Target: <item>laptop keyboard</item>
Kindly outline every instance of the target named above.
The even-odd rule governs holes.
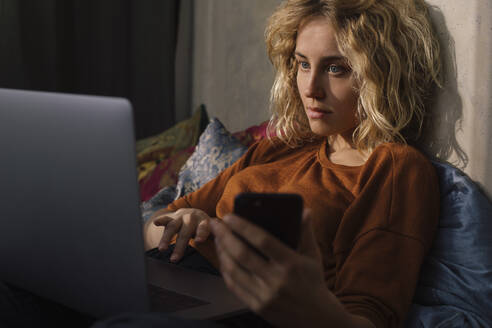
[[[210,303],[197,298],[181,294],[159,287],[155,285],[150,284],[148,285],[150,298],[153,310],[165,313],[175,312],[188,309],[199,306],[205,305]]]

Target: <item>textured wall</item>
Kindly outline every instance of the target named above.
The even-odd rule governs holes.
[[[273,82],[273,71],[266,54],[263,36],[267,18],[281,1],[275,0],[195,0],[194,59],[193,64],[194,75],[193,92],[193,108],[202,103],[206,104],[209,115],[218,117],[230,131],[236,131],[268,119],[269,115],[268,103],[270,88]]]
[[[491,195],[492,191],[492,62],[490,58],[492,51],[492,2],[488,0],[428,0],[435,7],[432,12],[444,50],[446,77],[445,89],[441,92],[432,115],[432,124],[427,130],[427,148],[429,152],[460,166]],[[263,36],[266,19],[280,2],[279,0],[195,0],[195,17],[193,93],[193,106],[205,103],[210,114],[219,118],[232,132],[260,122],[268,118],[268,99],[273,76],[272,68],[266,57]]]
[[[465,172],[482,185],[490,197],[492,193],[492,61],[492,1],[488,0],[428,0],[435,7],[432,12],[435,24],[439,33],[444,52],[446,72],[447,73],[445,87],[439,98],[435,109],[434,130],[429,141],[434,143],[434,148],[450,161],[460,167],[465,168]]]

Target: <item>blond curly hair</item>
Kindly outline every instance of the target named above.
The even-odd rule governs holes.
[[[271,93],[271,105],[272,115],[269,126],[281,140],[291,147],[302,145],[305,141],[320,138],[311,132],[296,84],[297,66],[294,55],[297,33],[302,22],[315,17],[326,17],[334,25],[338,45],[342,55],[346,57],[354,75],[359,95],[357,113],[358,125],[353,134],[354,145],[360,150],[371,150],[383,142],[400,142],[404,143],[410,139],[416,139],[420,133],[428,101],[435,86],[441,86],[440,77],[441,66],[439,44],[431,24],[427,4],[422,0],[287,0],[281,4],[268,20],[265,36],[268,55],[276,70],[276,74]]]

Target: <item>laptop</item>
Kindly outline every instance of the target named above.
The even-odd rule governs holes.
[[[219,319],[245,312],[246,308],[226,287],[222,278],[210,274],[198,272],[146,257],[143,249],[142,220],[140,215],[132,106],[126,99],[4,89],[0,89],[0,143],[1,147],[0,194],[1,209],[0,230],[0,280],[6,282],[94,317],[99,318],[125,312],[159,311],[190,319]]]

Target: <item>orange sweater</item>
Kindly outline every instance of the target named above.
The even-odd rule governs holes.
[[[378,327],[397,327],[402,324],[411,303],[422,261],[430,246],[437,226],[439,203],[438,181],[433,166],[423,155],[410,146],[389,143],[378,146],[363,166],[351,167],[331,163],[328,157],[326,141],[307,144],[301,148],[291,149],[279,142],[272,144],[267,140],[263,140],[250,147],[246,154],[232,166],[197,191],[177,200],[167,207],[171,210],[187,207],[203,209],[209,216],[220,218],[233,211],[234,197],[241,192],[294,192],[302,195],[305,207],[311,208],[315,232],[322,255],[327,287],[337,296],[349,312],[367,317]],[[213,241],[194,246],[216,266],[217,263]]]

